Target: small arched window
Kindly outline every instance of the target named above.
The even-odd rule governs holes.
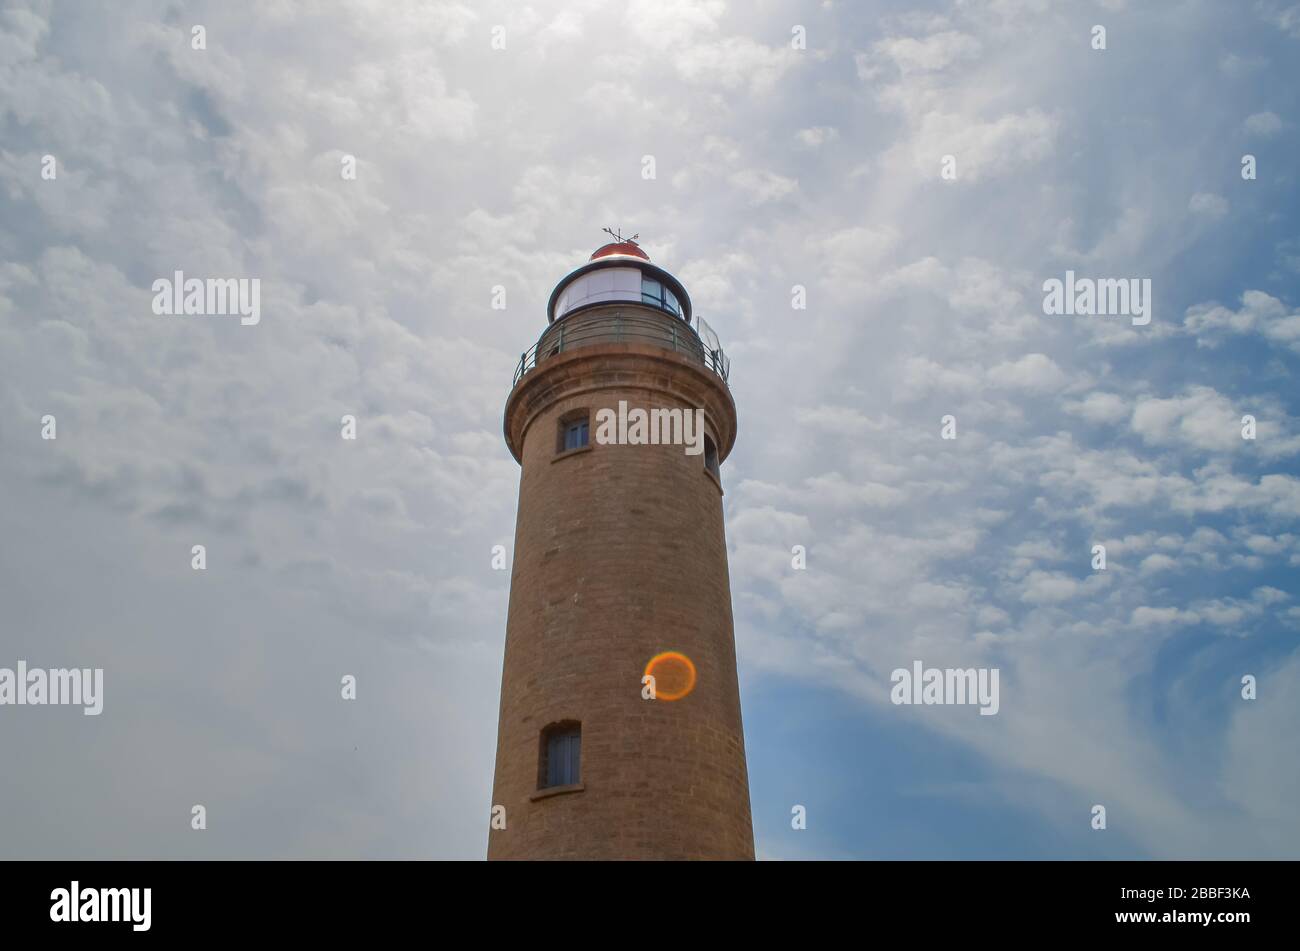
[[[720,481],[720,466],[717,448],[712,438],[707,433],[704,437],[704,461],[706,470],[713,474]]]
[[[577,785],[581,780],[581,724],[577,721],[562,721],[548,726],[541,732],[538,785],[541,789],[560,786]]]

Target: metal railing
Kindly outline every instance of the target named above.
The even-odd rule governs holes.
[[[600,311],[595,313],[578,313],[561,319],[547,329],[533,346],[522,354],[515,370],[512,386],[518,383],[523,376],[551,357],[582,347],[602,344],[633,343],[647,344],[682,353],[711,370],[727,384],[730,363],[712,331],[701,321],[697,321],[714,346],[706,345],[694,326],[677,317],[658,317],[648,314]]]

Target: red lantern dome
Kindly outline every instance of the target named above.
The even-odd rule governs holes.
[[[635,242],[627,240],[605,244],[599,248],[591,255],[590,260],[594,261],[600,258],[619,255],[636,257],[646,261],[650,260],[648,256]]]

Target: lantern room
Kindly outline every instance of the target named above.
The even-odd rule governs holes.
[[[668,272],[652,263],[646,253],[632,240],[624,240],[607,244],[596,250],[586,264],[572,272],[559,282],[552,294],[548,306],[548,322],[553,323],[572,313],[594,305],[615,302],[633,302],[655,307],[686,322],[691,323],[691,302],[682,284]]]

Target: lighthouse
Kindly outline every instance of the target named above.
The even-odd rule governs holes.
[[[686,288],[630,238],[614,237],[557,284],[547,304],[547,326],[518,362],[504,412],[504,438],[521,471],[504,655],[488,859],[753,859],[754,849],[724,528],[722,467],[736,439],[737,413],[728,383],[729,362],[715,333],[694,314]]]

